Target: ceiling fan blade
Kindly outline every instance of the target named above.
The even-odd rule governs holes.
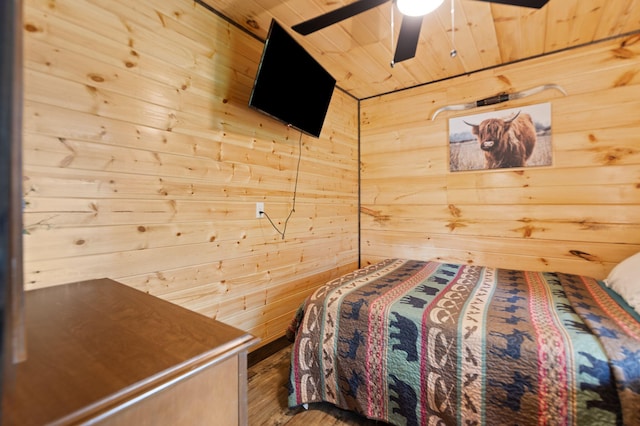
[[[392,66],[396,63],[412,58],[415,56],[419,39],[423,18],[421,15],[416,17],[403,15],[395,53],[393,60]]]
[[[536,8],[538,9],[543,7],[550,0],[478,0],[493,3],[497,3],[509,5],[525,7],[532,8]]]
[[[390,0],[358,0],[345,6],[295,25],[291,28],[295,31],[303,35],[307,35],[314,32],[341,21],[378,6],[389,1]]]

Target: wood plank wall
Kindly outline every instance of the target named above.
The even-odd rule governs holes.
[[[571,272],[603,278],[615,263],[640,250],[640,38],[636,36],[614,40],[408,90],[361,101],[361,246],[362,263],[370,263],[389,256],[455,261],[504,267]],[[448,121],[450,117],[533,104],[551,102],[553,163],[550,167],[459,172],[449,172]],[[560,84],[568,93],[567,97],[553,89],[528,98],[465,112],[445,112],[430,120],[434,111],[444,105],[471,102],[503,92],[515,92],[548,83]]]
[[[27,290],[90,278],[108,277],[250,332],[262,339],[262,345],[282,336],[298,305],[312,289],[339,274],[356,268],[358,259],[358,134],[357,101],[336,89],[321,139],[304,136],[247,107],[263,44],[191,0],[55,0],[26,0],[24,14],[24,206],[25,284]],[[256,202],[264,202],[265,210],[281,230],[292,206],[300,145],[302,150],[295,208],[283,239],[265,219],[255,219]]]

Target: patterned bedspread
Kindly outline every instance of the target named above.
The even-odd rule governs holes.
[[[289,403],[291,407],[306,403],[325,401],[372,418],[399,425],[525,425],[640,425],[640,323],[608,295],[599,281],[588,277],[559,273],[522,271],[411,260],[390,259],[346,275],[320,288],[305,302],[292,326],[295,338],[292,354]]]

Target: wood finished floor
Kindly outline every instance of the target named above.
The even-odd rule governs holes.
[[[322,425],[352,425],[357,426],[386,425],[386,423],[372,421],[353,413],[341,410],[329,404],[312,404],[307,411],[301,408],[289,409],[287,405],[289,366],[291,350],[291,344],[255,363],[249,358],[248,378],[248,413],[250,426],[269,425],[305,426]]]

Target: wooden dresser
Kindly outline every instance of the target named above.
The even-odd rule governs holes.
[[[109,279],[99,279],[30,291],[25,293],[27,360],[14,366],[13,376],[3,383],[2,426],[59,424],[146,425],[247,425],[247,349],[258,341],[247,333]]]

